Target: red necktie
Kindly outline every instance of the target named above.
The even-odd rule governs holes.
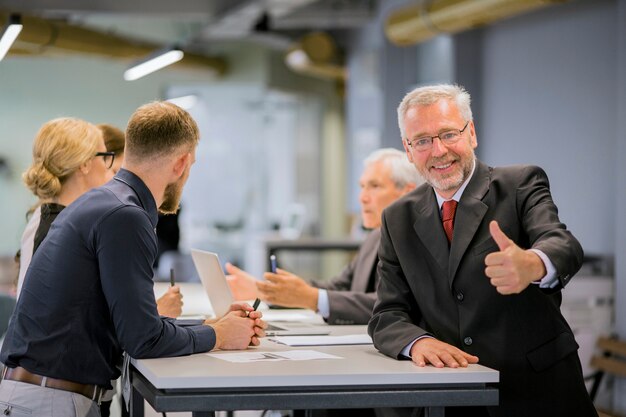
[[[442,219],[443,227],[447,237],[449,243],[451,243],[453,235],[454,223],[454,219],[457,207],[457,201],[453,200],[448,200],[443,203],[442,210]]]

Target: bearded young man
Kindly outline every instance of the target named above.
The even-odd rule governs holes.
[[[437,85],[417,88],[405,96],[398,109],[398,119],[407,156],[427,183],[391,205],[383,214],[378,270],[379,274],[378,299],[368,328],[375,345],[381,352],[398,359],[411,359],[417,366],[464,367],[477,362],[500,371],[499,407],[450,407],[445,416],[518,417],[541,416],[564,417],[597,415],[586,391],[574,336],[560,311],[561,291],[581,266],[583,255],[582,247],[559,219],[545,171],[535,166],[489,167],[475,158],[474,151],[478,144],[468,93],[459,86]]]
[[[159,316],[153,291],[152,266],[157,253],[156,225],[158,211],[167,212],[175,211],[195,157],[199,134],[196,123],[187,112],[170,103],[154,102],[141,107],[131,116],[126,133],[127,143],[123,167],[110,182],[83,195],[65,209],[57,218],[30,264],[22,291],[7,332],[0,359],[7,367],[0,385],[0,409],[6,414],[31,415],[100,416],[97,405],[104,390],[111,388],[110,382],[119,376],[118,364],[123,350],[136,359],[185,355],[215,349],[244,349],[250,345],[257,345],[265,327],[260,314],[245,304],[233,304],[229,313],[215,321],[199,321],[194,325],[184,327],[177,325],[175,320]]]

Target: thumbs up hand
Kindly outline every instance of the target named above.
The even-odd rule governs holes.
[[[528,250],[523,250],[512,241],[500,228],[496,221],[491,221],[489,226],[491,235],[499,247],[499,251],[491,253],[485,258],[485,273],[493,285],[499,293],[504,295],[520,293],[532,282],[541,278],[546,274],[545,267],[542,260],[535,252]]]

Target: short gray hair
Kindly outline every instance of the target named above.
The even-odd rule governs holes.
[[[419,87],[406,94],[397,109],[398,121],[402,139],[407,139],[405,130],[403,124],[404,118],[409,109],[416,106],[427,106],[433,104],[442,99],[454,100],[463,118],[467,121],[473,120],[470,95],[462,86],[447,84],[439,84]]]
[[[380,162],[384,163],[390,170],[391,179],[398,190],[409,184],[421,185],[424,181],[414,166],[410,163],[406,154],[398,149],[390,148],[382,148],[371,153],[364,161],[364,166],[366,167],[375,163]]]

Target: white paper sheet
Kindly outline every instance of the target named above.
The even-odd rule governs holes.
[[[317,346],[342,345],[373,344],[372,340],[368,334],[354,334],[353,335],[333,336],[278,336],[268,339],[276,342],[290,346]]]
[[[267,362],[287,360],[295,360],[299,361],[304,360],[333,359],[342,359],[341,357],[312,350],[294,350],[290,351],[270,352],[234,352],[212,353],[207,353],[206,355],[222,360],[235,363],[256,362]]]
[[[263,310],[263,320],[270,322],[292,322],[317,323],[324,324],[324,320],[319,316],[306,312],[302,312],[298,310]]]

